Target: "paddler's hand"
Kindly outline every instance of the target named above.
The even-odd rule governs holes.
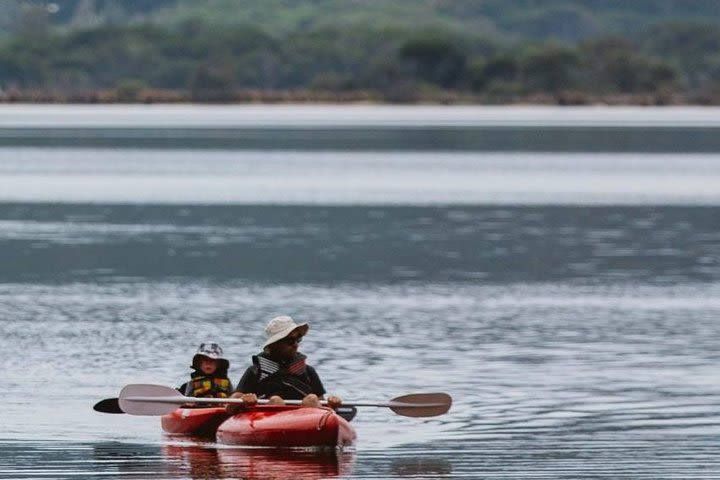
[[[229,398],[242,400],[242,404],[233,403],[226,406],[226,411],[230,414],[235,414],[245,408],[255,406],[257,403],[257,395],[253,393],[248,393],[234,392]]]
[[[257,405],[258,399],[256,394],[252,393],[245,393],[240,395],[240,397],[243,401],[243,406],[248,407],[252,407],[256,405]]]
[[[329,408],[336,409],[342,405],[342,398],[338,396],[329,396],[327,400],[327,405]]]

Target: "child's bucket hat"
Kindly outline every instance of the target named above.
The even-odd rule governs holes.
[[[223,355],[223,351],[219,344],[214,342],[206,342],[201,344],[193,358],[192,365],[193,368],[198,368],[200,361],[204,358],[210,359],[218,361],[218,370],[227,370],[229,367],[229,362]]]

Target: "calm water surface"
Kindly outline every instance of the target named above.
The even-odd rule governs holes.
[[[0,478],[234,478],[345,479],[438,478],[707,479],[720,477],[720,389],[717,372],[720,331],[720,166],[713,146],[692,153],[662,152],[462,152],[302,150],[194,148],[190,150],[84,145],[47,147],[30,142],[0,147],[0,346],[5,362],[0,440]],[[410,391],[447,391],[456,400],[448,415],[427,419],[402,418],[385,409],[362,408],[354,422],[359,438],[354,450],[341,453],[251,451],[162,435],[157,418],[95,413],[91,405],[103,398],[116,396],[123,384],[143,382],[179,385],[190,374],[187,366],[198,343],[212,337],[223,342],[235,381],[263,339],[263,324],[281,312],[312,324],[302,348],[318,369],[328,389],[351,401],[383,401]]]

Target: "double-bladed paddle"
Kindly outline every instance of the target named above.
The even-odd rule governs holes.
[[[172,412],[180,405],[189,404],[243,404],[242,399],[226,398],[198,398],[185,396],[173,388],[160,385],[140,384],[132,384],[124,387],[121,391],[118,399],[106,399],[99,402],[94,406],[94,410],[106,413],[126,413],[134,415],[162,415]],[[400,415],[411,417],[429,417],[441,415],[448,411],[452,403],[451,397],[444,393],[420,393],[399,396],[385,403],[374,403],[362,402],[343,404],[344,406],[365,407],[385,407]],[[285,400],[286,405],[301,405],[301,400]],[[269,401],[260,399],[258,404],[265,404]]]

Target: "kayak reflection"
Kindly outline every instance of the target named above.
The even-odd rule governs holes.
[[[188,477],[194,479],[225,478],[222,467],[219,461],[216,449],[212,448],[208,448],[198,445],[190,446],[163,446],[162,451],[166,459],[166,463],[173,474],[173,478],[179,478]]]
[[[93,457],[93,466],[92,475],[100,478],[121,476],[124,480],[145,480],[149,478],[183,478],[181,472],[168,461],[159,446],[153,445],[117,442],[101,442],[92,445]]]
[[[165,455],[176,467],[182,469],[187,476],[194,479],[219,478],[241,478],[249,480],[271,479],[290,479],[307,480],[321,478],[337,478],[350,474],[354,461],[354,453],[335,450],[323,450],[220,448],[195,444],[196,445],[167,445],[162,447]]]

